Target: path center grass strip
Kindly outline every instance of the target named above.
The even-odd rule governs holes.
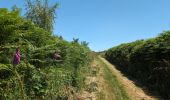
[[[108,67],[105,63],[98,58],[99,63],[100,61],[100,66],[103,67],[104,73],[104,78],[106,81],[106,85],[107,83],[110,88],[112,92],[113,93],[115,94],[112,94],[116,96],[116,100],[130,100],[130,98],[119,81],[118,80],[117,78]]]

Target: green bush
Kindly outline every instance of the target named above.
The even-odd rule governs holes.
[[[114,64],[121,70],[125,73],[132,76],[134,78],[141,82],[149,88],[150,89],[159,92],[160,95],[165,98],[168,99],[170,98],[170,85],[169,87],[170,81],[166,79],[169,79],[170,77],[170,31],[166,31],[166,32],[161,33],[158,37],[146,40],[141,40],[129,43],[123,44],[119,46],[114,47],[108,50],[105,55],[107,60]]]
[[[30,21],[26,20],[19,16],[19,11],[9,11],[6,9],[0,9],[0,56],[0,99],[4,100],[5,99],[13,100],[15,99],[19,100],[26,99],[40,99],[44,100],[53,99],[60,99],[67,98],[74,93],[80,90],[84,85],[85,75],[87,71],[90,60],[89,55],[90,51],[87,45],[81,44],[77,42],[68,42],[62,39],[57,36],[54,36],[50,33],[41,28],[40,28]],[[16,66],[12,66],[12,59],[16,48],[19,48],[21,52],[21,62]],[[55,51],[59,52],[62,58],[58,60],[53,59],[53,55]]]

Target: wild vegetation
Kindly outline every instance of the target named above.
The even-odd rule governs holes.
[[[20,13],[18,9],[14,9],[11,11],[5,8],[0,8],[0,31],[1,29],[0,36],[0,99],[3,100],[7,99],[8,100],[23,100],[32,99],[51,100],[49,99],[56,100],[72,98],[74,94],[82,88],[84,83],[85,75],[87,73],[88,65],[90,61],[89,53],[90,51],[85,42],[80,43],[77,41],[68,42],[62,39],[57,36],[55,36],[50,32],[45,29],[41,28],[30,20],[27,20],[20,16]],[[13,64],[13,57],[15,53],[16,48],[18,48],[21,56],[20,61],[18,59],[18,63]],[[53,55],[58,52],[59,58],[57,58]]]
[[[21,16],[20,11],[22,10],[14,6],[11,11],[6,8],[0,8],[0,79],[0,100],[75,100],[79,98],[78,93],[82,90],[88,91],[90,93],[94,93],[98,92],[97,97],[100,100],[109,98],[119,100],[130,100],[131,98],[119,81],[118,77],[108,67],[94,52],[91,52],[86,41],[79,42],[79,39],[73,39],[73,41],[69,42],[65,40],[61,37],[53,34],[53,26],[56,16],[57,3],[52,6],[48,6],[48,0],[31,0],[26,0],[26,12],[25,16]],[[109,61],[117,66],[120,70],[136,79],[152,90],[159,92],[160,95],[166,99],[170,99],[170,80],[168,80],[170,77],[170,31],[167,31],[160,34],[158,37],[146,40],[140,40],[130,43],[121,44],[106,51],[98,53],[103,57],[104,57]],[[86,85],[85,80],[90,76],[91,82]],[[99,78],[99,82],[92,80]],[[88,94],[84,95],[88,98]],[[91,95],[95,97],[97,95]]]
[[[58,3],[56,3],[52,6],[49,5],[49,0],[35,0],[33,3],[32,0],[25,0],[26,2],[26,11],[27,9],[26,15],[25,13],[27,19],[29,19],[36,24],[41,28],[45,29],[46,31],[53,32],[53,24],[55,20],[56,16],[56,10],[58,7]]]
[[[107,51],[105,55],[106,59],[117,66],[118,69],[123,70],[121,71],[131,76],[139,81],[149,88],[150,90],[157,91],[160,95],[166,99],[170,99],[170,79],[169,81],[170,75],[170,31],[166,31],[166,32],[161,33],[158,37],[146,40],[139,40],[134,42],[122,44],[118,46],[112,48]]]

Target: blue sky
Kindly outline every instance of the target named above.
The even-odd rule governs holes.
[[[138,39],[145,39],[157,36],[160,32],[170,29],[170,7],[169,9],[170,0],[50,0],[51,5],[52,4],[57,1],[61,5],[57,11],[57,17],[56,22],[54,26],[54,33],[58,35],[62,35],[66,40],[70,41],[74,38],[78,38],[82,41],[86,41],[90,43],[89,45],[91,49],[97,51],[101,51],[120,44],[122,43],[134,41]],[[23,8],[23,14],[24,12],[24,0],[0,0],[0,7],[4,7],[11,8],[15,3],[19,7]]]

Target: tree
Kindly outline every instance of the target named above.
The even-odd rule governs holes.
[[[13,8],[11,8],[13,12],[18,12],[20,16],[20,14],[22,9],[17,7],[15,4],[14,6],[11,7]]]
[[[27,10],[26,14],[26,18],[31,20],[32,21],[40,27],[45,29],[46,30],[50,32],[52,32],[53,28],[53,23],[55,22],[54,20],[56,17],[56,10],[58,7],[58,3],[53,4],[55,5],[49,6],[48,2],[50,1],[46,0],[35,0],[35,3],[30,0],[26,0],[26,10]]]
[[[89,43],[85,41],[82,41],[81,44],[83,46],[88,47],[88,45]]]
[[[75,43],[79,43],[79,39],[77,38],[73,38],[73,41],[71,42]]]

